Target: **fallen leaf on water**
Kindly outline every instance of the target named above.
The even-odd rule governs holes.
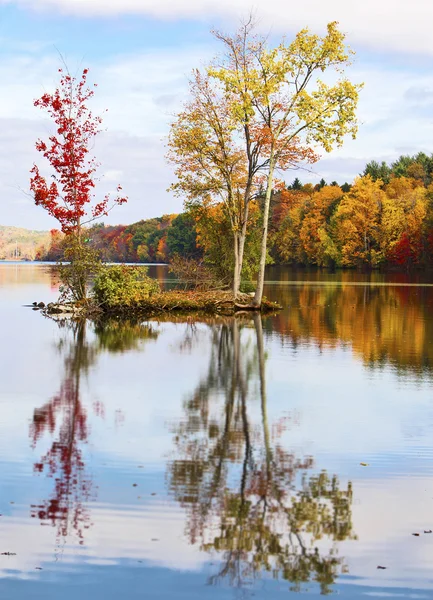
[[[40,567],[35,567],[35,570],[44,570]]]
[[[134,482],[133,487],[137,487],[137,484],[135,483]]]
[[[431,534],[432,532],[432,530],[424,530],[424,533],[427,534]]]
[[[379,565],[378,564],[377,569],[379,569],[383,570],[387,569],[387,567]]]
[[[8,556],[16,556],[16,553],[10,552],[2,552],[1,555]]]
[[[412,535],[417,537],[421,534],[418,533],[412,533]]]
[[[362,462],[359,464],[362,466],[369,466],[368,463]]]

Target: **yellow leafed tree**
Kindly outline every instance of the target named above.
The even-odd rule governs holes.
[[[382,183],[379,179],[375,181],[369,176],[357,178],[350,192],[344,196],[336,212],[336,239],[341,255],[341,265],[346,266],[359,266],[363,265],[374,266],[379,264],[383,258],[380,246],[380,217],[386,197],[385,193],[382,189]]]
[[[359,91],[362,86],[354,84],[342,75],[352,52],[346,47],[344,34],[339,31],[337,22],[328,23],[326,35],[322,37],[311,33],[306,29],[301,30],[289,45],[284,41],[274,48],[269,48],[265,38],[246,36],[247,55],[253,58],[247,69],[240,70],[227,63],[213,70],[211,74],[225,83],[227,94],[234,106],[242,107],[242,111],[257,123],[257,127],[268,142],[261,146],[263,168],[266,175],[266,180],[260,265],[254,302],[259,306],[262,299],[266,258],[269,211],[276,169],[284,170],[303,161],[313,162],[317,157],[310,148],[311,144],[319,146],[328,152],[335,146],[341,146],[346,133],[355,138],[357,130],[356,111]],[[229,56],[233,57],[234,37],[220,35]],[[334,84],[330,85],[321,80],[322,73],[333,71],[340,77]],[[293,154],[293,146],[302,150]]]
[[[412,254],[417,254],[422,232],[422,226],[427,213],[427,190],[414,179],[402,177],[392,179],[385,189],[386,195],[383,204],[381,231],[381,243],[384,253],[390,257],[404,234],[412,247]]]
[[[300,240],[306,255],[308,263],[321,266],[325,266],[329,263],[329,258],[326,253],[327,228],[327,221],[331,213],[333,204],[343,196],[340,186],[326,186],[314,193],[311,199],[301,226],[299,234]]]

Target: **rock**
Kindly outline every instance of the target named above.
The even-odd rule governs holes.
[[[49,303],[45,308],[47,314],[57,315],[70,316],[76,315],[83,311],[81,307],[76,307],[75,305],[71,304]]]
[[[49,303],[46,308],[48,313],[51,314],[60,314],[68,311],[65,306],[61,305],[62,304]]]
[[[33,302],[32,305],[36,307],[38,304],[37,302]]]
[[[44,302],[39,302],[37,305],[37,307],[41,309],[45,308],[45,306],[46,306]]]

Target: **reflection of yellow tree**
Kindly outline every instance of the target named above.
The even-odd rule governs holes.
[[[169,464],[169,483],[171,491],[188,513],[187,529],[191,543],[199,543],[204,550],[220,552],[222,560],[221,570],[210,579],[213,583],[224,577],[233,585],[242,586],[266,571],[290,581],[297,590],[303,582],[315,579],[324,593],[328,591],[342,566],[342,560],[337,554],[337,542],[352,537],[351,510],[352,492],[350,483],[347,489],[341,489],[336,477],[329,478],[325,472],[308,477],[306,473],[314,464],[311,458],[300,459],[288,452],[272,433],[268,423],[265,374],[265,358],[261,320],[257,315],[254,320],[255,338],[244,339],[242,329],[236,319],[212,327],[212,347],[208,373],[185,404],[185,419],[174,427],[177,458]],[[258,377],[261,414],[261,426],[254,426],[252,415],[254,408],[252,379]],[[319,542],[327,538],[330,549],[319,549]],[[283,426],[280,422],[274,431],[282,432]]]
[[[429,342],[433,335],[433,323],[430,317],[432,293],[429,288],[401,286],[357,286],[344,284],[336,286],[332,285],[318,286],[310,285],[288,286],[282,290],[280,301],[283,305],[290,306],[289,312],[281,313],[275,317],[272,323],[285,340],[289,339],[295,344],[310,341],[321,347],[335,347],[340,344],[350,344],[355,352],[368,366],[377,367],[392,363],[400,372],[410,372],[419,375],[430,372],[433,367],[433,351]]]
[[[30,429],[30,436],[34,449],[45,433],[53,438],[47,453],[33,465],[35,472],[44,473],[55,480],[53,494],[46,500],[39,504],[31,506],[32,516],[40,519],[42,523],[50,523],[57,528],[58,539],[65,538],[74,531],[81,545],[84,539],[84,532],[90,525],[90,516],[87,505],[92,493],[92,479],[86,472],[86,464],[83,446],[87,441],[89,433],[88,422],[88,414],[81,396],[82,377],[87,375],[90,367],[95,363],[98,353],[104,350],[111,352],[124,351],[136,348],[140,340],[155,339],[156,334],[150,326],[130,323],[109,322],[96,326],[96,339],[89,342],[87,332],[88,325],[83,321],[66,323],[66,336],[59,342],[59,349],[64,355],[64,373],[59,393],[40,408],[35,409]],[[97,403],[94,408],[98,416],[104,413],[103,404]]]

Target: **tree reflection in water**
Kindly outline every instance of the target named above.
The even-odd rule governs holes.
[[[266,326],[280,336],[281,344],[295,348],[307,344],[315,344],[321,351],[343,346],[350,347],[356,357],[372,370],[391,367],[397,375],[431,379],[433,375],[433,320],[432,316],[433,298],[433,287],[405,285],[410,279],[404,274],[394,274],[393,278],[397,280],[395,285],[380,285],[380,283],[363,285],[356,284],[356,273],[343,271],[338,273],[340,280],[337,284],[319,279],[324,275],[317,272],[318,282],[298,281],[298,285],[283,285],[278,288],[278,300],[287,310],[282,311],[271,320],[267,321]],[[371,278],[380,276],[372,273]]]
[[[52,441],[48,450],[34,465],[34,471],[54,479],[54,488],[50,497],[39,504],[31,505],[31,516],[40,519],[42,524],[50,524],[57,529],[58,540],[67,538],[71,534],[75,534],[80,544],[83,544],[85,531],[91,524],[88,504],[93,492],[92,478],[86,471],[86,461],[83,447],[87,443],[89,434],[88,413],[81,396],[82,381],[87,375],[91,366],[95,364],[98,354],[103,351],[114,352],[123,352],[138,348],[141,341],[156,339],[157,333],[150,325],[116,321],[99,324],[95,329],[96,336],[88,336],[90,326],[86,322],[58,321],[59,326],[65,334],[58,343],[58,350],[64,356],[62,380],[59,393],[41,407],[34,410],[30,429],[31,447],[35,448],[44,435],[49,435]],[[104,415],[104,406],[100,401],[93,406],[96,416]]]
[[[191,544],[199,544],[202,549],[220,555],[223,565],[210,580],[211,584],[224,580],[237,587],[247,586],[264,572],[291,582],[293,590],[300,590],[302,583],[317,580],[322,593],[328,593],[337,576],[344,568],[343,559],[338,556],[338,542],[355,538],[351,520],[352,486],[341,487],[336,476],[331,477],[325,472],[307,475],[313,464],[312,458],[299,458],[285,449],[280,439],[285,427],[283,420],[270,429],[267,411],[264,344],[261,318],[257,316],[247,324],[254,336],[245,335],[247,327],[236,318],[211,326],[212,344],[208,373],[185,403],[185,418],[181,423],[172,425],[177,455],[168,465],[168,478],[170,491],[187,512],[187,534]],[[254,415],[257,409],[256,395],[260,408],[260,425],[254,425]]]
[[[48,452],[33,466],[36,472],[46,472],[48,476],[55,478],[54,490],[52,496],[41,504],[32,506],[32,516],[56,526],[59,537],[67,537],[71,529],[75,530],[81,544],[83,541],[83,533],[85,528],[89,527],[90,519],[86,504],[90,496],[92,485],[91,478],[85,473],[85,462],[81,445],[87,442],[88,434],[87,412],[80,397],[81,380],[95,360],[96,354],[95,347],[86,341],[86,326],[84,322],[75,322],[70,324],[72,339],[62,339],[59,345],[59,350],[64,353],[64,374],[59,393],[43,406],[35,409],[30,429],[33,448],[46,432],[54,438]]]

